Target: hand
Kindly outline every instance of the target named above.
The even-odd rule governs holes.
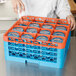
[[[20,13],[23,11],[25,11],[25,7],[21,0],[12,0],[13,10],[14,8],[15,13],[19,14],[18,13],[18,9]]]
[[[75,20],[73,15],[68,15],[70,16],[66,16],[68,17],[66,18],[71,25],[71,30],[74,30],[76,25]]]

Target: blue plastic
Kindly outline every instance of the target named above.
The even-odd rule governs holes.
[[[21,24],[18,26],[27,26],[29,25]]]
[[[32,23],[28,26],[33,27],[38,27],[39,28],[40,27],[39,24],[35,23]]]
[[[64,25],[68,26],[68,24],[57,24],[60,25]]]
[[[14,29],[13,27],[13,31],[19,31],[23,32],[24,31],[23,28],[19,27],[15,27]]]
[[[63,43],[63,39],[58,37],[56,37],[50,40],[52,42]]]
[[[65,37],[65,34],[62,32],[54,32],[53,35],[56,36],[61,36]]]
[[[29,28],[25,31],[28,32],[33,33],[37,33],[37,29],[33,28]]]
[[[49,29],[53,29],[51,25],[45,24],[41,27],[44,28]]]
[[[46,23],[55,24],[57,23],[46,22]]]
[[[62,26],[58,26],[57,25],[56,30],[62,30],[67,31],[66,27]]]
[[[35,39],[37,40],[48,41],[48,37],[46,36],[39,36]]]
[[[34,21],[39,23],[43,23],[45,22],[39,21]]]
[[[6,61],[7,60],[21,62],[25,63],[25,61],[32,63],[35,63],[40,65],[41,66],[53,67],[58,68],[63,68],[67,54],[69,48],[70,42],[71,32],[70,32],[68,37],[66,45],[64,49],[49,48],[45,47],[37,46],[22,44],[16,44],[18,43],[5,42],[4,40],[4,44],[5,56]]]
[[[44,34],[49,35],[52,33],[48,30],[42,30],[41,29],[40,34]]]
[[[32,22],[31,20],[30,20],[25,20],[23,21]]]
[[[29,34],[24,34],[20,37],[22,38],[26,38],[33,39],[33,37]]]
[[[7,36],[18,37],[19,37],[19,34],[16,32],[11,32],[7,34],[9,35]]]

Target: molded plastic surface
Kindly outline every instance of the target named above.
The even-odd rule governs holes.
[[[67,54],[70,42],[71,33],[69,29],[70,29],[70,24],[68,24],[68,21],[64,19],[59,19],[49,18],[41,17],[29,16],[25,16],[21,18],[4,34],[4,44],[5,56],[6,60],[9,60],[21,62],[25,63],[25,61],[32,63],[36,63],[42,66],[45,66],[59,68],[63,68],[64,64]],[[46,30],[49,31],[49,34],[48,34],[42,30]],[[30,32],[29,28],[30,30],[31,28],[35,29],[37,29],[32,32],[32,29]],[[20,30],[21,29],[16,30],[17,27],[23,28]],[[49,25],[50,27],[49,29],[48,26],[44,27],[44,25]]]

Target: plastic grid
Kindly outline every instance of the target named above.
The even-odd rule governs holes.
[[[13,43],[8,42],[9,56],[13,56],[18,57],[27,58],[39,60],[49,61],[50,63],[50,61],[56,63],[57,61],[57,49],[47,48],[38,46],[26,45]],[[47,49],[47,50],[46,51],[46,49]]]
[[[69,35],[70,29],[69,31],[70,26],[67,21],[67,20],[58,19],[46,18],[41,17],[27,16],[28,17],[23,17],[16,22],[4,35],[4,42],[8,42],[7,46],[8,48],[8,55],[12,57],[22,58],[35,60],[40,61],[53,63],[57,64],[60,62],[57,60],[62,59],[63,59],[63,60],[62,61],[64,62],[64,55],[63,58],[59,58],[59,51],[60,49],[61,51],[64,50],[64,52],[60,53],[60,54],[64,53],[65,56],[65,52],[67,50],[65,50],[67,39],[71,38],[70,37]],[[37,40],[35,39],[39,36],[44,36],[48,37],[48,41]],[[9,33],[11,32],[17,32],[19,36],[20,37],[8,36],[8,32]],[[23,34],[28,34],[32,36],[33,38],[34,39],[21,38]],[[27,28],[28,30],[29,28],[33,28],[37,30],[37,33],[31,33],[27,32]],[[40,34],[40,30],[41,32],[42,30],[46,30],[50,31],[50,35],[42,34]],[[41,27],[44,25],[49,25],[53,27],[51,29],[43,28]],[[53,39],[57,40],[54,38],[61,38],[62,40],[62,42],[58,41],[60,42],[51,42],[54,41]],[[35,23],[33,24],[39,24],[39,27],[31,27],[28,25],[32,24]],[[59,26],[61,26],[66,28],[66,30],[57,29],[55,28]],[[20,31],[20,29],[16,30],[16,31],[12,29],[16,28],[19,27],[17,28],[21,27],[22,28],[21,30],[23,31]],[[61,32],[61,34],[59,33],[59,35],[56,35],[56,31],[57,32]],[[69,45],[70,44],[66,45],[69,46]],[[59,68],[61,67],[59,66],[58,66]]]

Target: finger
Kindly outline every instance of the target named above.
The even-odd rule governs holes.
[[[23,1],[20,1],[21,7],[22,5],[22,10],[25,11],[25,7],[23,3],[21,2]]]
[[[71,31],[74,25],[73,21],[71,24]]]
[[[67,18],[69,25],[71,23],[71,19],[69,17]]]
[[[18,13],[16,8],[14,8],[14,12],[17,14]]]
[[[19,13],[17,11],[17,3],[13,2],[15,1],[13,0],[12,1],[13,8],[15,13]]]
[[[18,9],[21,14],[22,10],[20,3],[18,1],[17,5],[18,3]]]
[[[75,20],[71,18],[71,30],[74,30],[75,26]]]
[[[19,0],[20,6],[21,4],[21,8],[24,12],[25,11],[25,7],[22,1],[20,0]]]
[[[75,20],[71,19],[71,31],[74,25],[74,21]]]
[[[17,9],[18,11],[17,6],[16,4],[14,8],[13,6],[14,10],[14,11],[17,15],[18,12]]]
[[[70,24],[71,24],[71,19],[68,17],[67,19],[69,24]],[[71,29],[71,25],[70,25],[70,29]]]
[[[73,31],[75,28],[75,24],[72,29]]]
[[[72,28],[72,30],[74,30],[76,25],[75,22]]]

